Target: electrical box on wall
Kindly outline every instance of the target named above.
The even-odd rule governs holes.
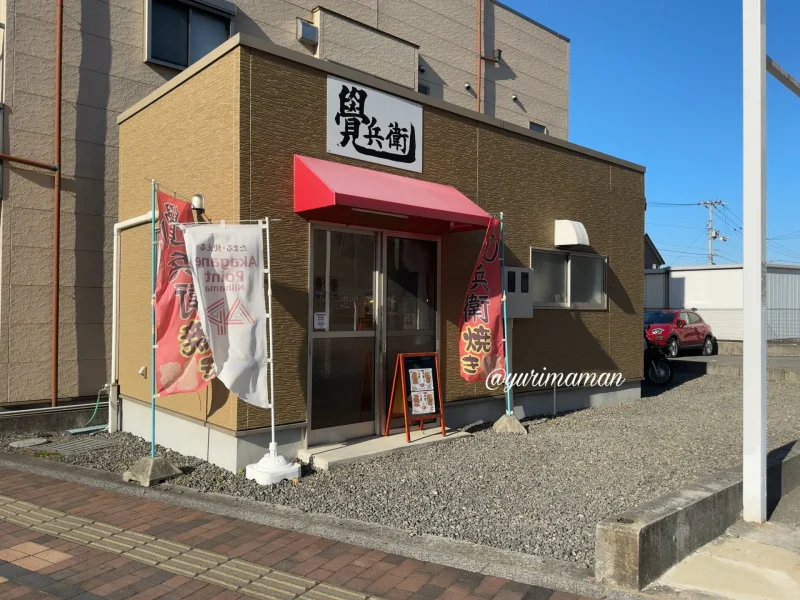
[[[506,309],[508,318],[533,318],[533,298],[532,294],[533,284],[533,270],[529,268],[505,267],[506,286]]]

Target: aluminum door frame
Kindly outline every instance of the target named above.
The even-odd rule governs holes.
[[[351,226],[321,221],[309,221],[308,281],[307,392],[307,412],[305,434],[302,444],[306,450],[310,445],[310,439],[312,435],[312,405],[313,341],[314,337],[313,322],[313,280],[314,232],[319,229],[323,230],[376,235],[376,270],[373,289],[375,303],[374,316],[376,325],[375,334],[375,355],[373,391],[375,417],[374,422],[373,435],[382,435],[386,417],[386,395],[385,391],[386,369],[386,351],[387,329],[385,303],[386,299],[387,245],[389,237],[394,237],[435,241],[437,245],[436,262],[437,272],[436,291],[437,305],[435,313],[435,349],[439,353],[441,336],[440,324],[441,284],[441,264],[442,240],[441,236],[418,234],[400,231],[358,226]],[[342,426],[334,429],[343,429],[351,426]]]
[[[434,329],[435,337],[435,350],[438,354],[440,347],[441,263],[441,236],[437,236],[395,231],[381,230],[381,247],[380,294],[379,301],[381,317],[379,321],[379,340],[378,344],[380,361],[376,368],[376,383],[377,387],[376,400],[376,434],[381,435],[387,416],[386,380],[387,374],[387,346],[388,334],[386,306],[386,287],[388,268],[387,263],[389,238],[397,238],[416,239],[436,242],[436,296],[435,325]]]
[[[307,412],[305,434],[302,445],[306,450],[309,446],[330,443],[374,435],[375,430],[376,400],[377,386],[376,388],[378,361],[378,300],[380,273],[379,269],[382,263],[380,234],[377,230],[311,222],[309,226],[308,283],[307,359],[306,404]],[[376,326],[373,332],[344,331],[338,332],[315,332],[313,326],[314,270],[314,233],[319,230],[329,232],[349,233],[371,237],[375,242],[375,250],[372,291],[375,304],[373,315]],[[373,422],[371,428],[369,421],[316,430],[312,429],[313,409],[312,405],[313,391],[313,345],[314,339],[332,338],[371,337],[375,339],[373,357]],[[326,308],[330,299],[329,280],[330,246],[326,253]]]

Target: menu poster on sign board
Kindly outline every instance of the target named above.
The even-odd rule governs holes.
[[[407,442],[410,442],[410,421],[418,421],[421,430],[425,420],[439,418],[443,435],[445,435],[445,425],[439,374],[438,353],[417,353],[401,354],[397,356],[384,435],[388,436],[392,419],[402,417],[404,420]]]

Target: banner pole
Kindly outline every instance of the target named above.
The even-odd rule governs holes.
[[[504,359],[505,363],[504,368],[507,377],[508,377],[509,359],[508,336],[506,300],[506,285],[505,262],[504,224],[503,213],[500,212],[501,253],[501,269],[502,291],[503,323]],[[513,409],[511,400],[510,387],[505,384],[506,408],[506,415],[513,415]]]
[[[155,459],[156,453],[155,430],[155,423],[156,407],[155,403],[156,393],[156,358],[155,354],[156,350],[156,322],[155,299],[155,292],[157,268],[157,251],[156,246],[157,242],[156,219],[156,183],[154,179],[151,182],[151,221],[152,233],[151,256],[151,363],[150,369],[151,391],[151,457]]]
[[[299,462],[290,462],[284,457],[278,454],[275,430],[275,403],[274,368],[272,312],[271,259],[270,230],[270,217],[259,220],[259,226],[266,230],[266,264],[264,269],[267,279],[266,317],[268,322],[269,335],[267,360],[269,383],[269,400],[271,435],[268,452],[258,463],[247,465],[245,471],[245,477],[262,485],[273,485],[285,479],[293,480],[302,476]],[[267,331],[261,330],[262,335],[266,335]],[[282,219],[273,219],[277,222]]]
[[[269,372],[271,423],[271,440],[269,448],[270,456],[277,457],[277,447],[275,435],[275,411],[274,380],[273,338],[272,325],[272,300],[271,277],[271,261],[270,232],[269,217],[264,219],[266,231],[267,285],[267,308],[269,327],[269,339],[268,343],[269,355],[268,359],[269,363]]]

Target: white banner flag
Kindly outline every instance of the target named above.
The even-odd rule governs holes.
[[[269,408],[266,336],[267,317],[264,294],[264,273],[262,228],[258,225],[232,225],[202,224],[186,228],[184,235],[188,260],[191,269],[198,302],[198,315],[210,346],[216,368],[216,376],[239,398],[262,408]]]

